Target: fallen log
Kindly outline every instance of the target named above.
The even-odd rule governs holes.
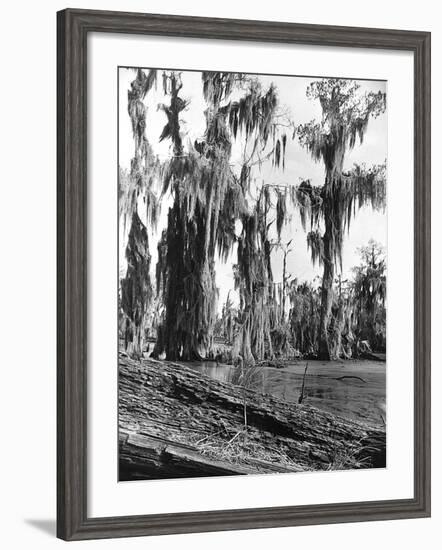
[[[219,475],[239,475],[250,473],[319,470],[334,468],[354,468],[385,467],[385,428],[377,428],[345,419],[304,404],[289,403],[261,393],[214,380],[183,365],[147,359],[137,362],[120,353],[119,366],[119,418],[120,480]],[[246,437],[235,437],[243,430],[244,396],[246,401],[248,424]]]
[[[119,435],[120,481],[140,479],[158,479],[188,477],[217,476],[230,475],[242,475],[256,473],[256,469],[204,457],[196,448],[171,441],[138,434],[125,433],[121,430]]]

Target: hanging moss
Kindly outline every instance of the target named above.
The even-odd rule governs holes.
[[[324,244],[322,236],[318,230],[313,230],[315,231],[310,231],[307,235],[307,246],[310,251],[313,264],[318,263],[320,266],[323,265],[324,259]]]
[[[351,285],[352,294],[354,305],[354,329],[359,340],[367,340],[372,350],[385,351],[386,345],[386,311],[385,307],[386,297],[386,263],[384,249],[372,239],[366,247],[360,248],[361,264],[353,269],[353,275],[354,279]]]
[[[179,125],[179,114],[185,105],[178,95],[182,87],[180,74],[171,72],[162,77],[164,89],[170,97],[170,105],[160,106],[167,116],[167,123],[159,139],[170,139],[174,148],[174,156],[163,168],[163,193],[171,191],[174,203],[169,212],[167,233],[163,235],[157,271],[157,282],[163,293],[165,306],[164,320],[159,331],[159,343],[155,353],[165,352],[168,359],[194,359],[208,354],[211,349],[217,309],[217,293],[214,268],[216,254],[226,261],[238,240],[235,233],[235,222],[240,220],[247,225],[250,220],[246,197],[249,190],[251,169],[257,150],[261,152],[266,145],[272,128],[274,111],[277,104],[276,90],[272,85],[265,92],[257,79],[234,73],[202,72],[203,95],[206,101],[206,129],[203,137],[197,140],[184,151]],[[256,310],[244,326],[262,321],[260,327],[250,341],[250,349],[259,354],[263,353],[261,334],[270,334],[263,307],[260,314]],[[240,135],[249,147],[239,175],[231,167],[232,140]],[[264,239],[261,250],[264,260],[263,269],[270,274],[270,244]],[[244,94],[236,101],[231,101],[230,97],[234,88]],[[241,237],[238,243],[238,266],[241,262]],[[244,332],[243,344],[247,347],[248,336]],[[262,220],[259,231],[267,228]],[[244,248],[244,261],[248,253]],[[238,338],[231,336],[238,345]]]
[[[130,172],[119,169],[119,213],[120,227],[123,232],[123,241],[128,228],[129,232],[126,251],[127,267],[126,275],[121,281],[121,313],[124,319],[122,334],[128,354],[140,357],[143,351],[147,312],[152,300],[152,294],[149,270],[150,256],[146,228],[140,219],[138,211],[140,198],[145,210],[146,223],[153,227],[157,224],[159,213],[159,202],[154,191],[160,172],[160,163],[154,155],[146,136],[147,110],[143,100],[156,81],[156,71],[152,70],[146,75],[143,70],[137,68],[135,77],[128,92],[128,111],[131,121],[134,143],[134,157],[132,158]]]
[[[179,128],[179,117],[183,104],[178,95],[182,86],[179,75],[172,73],[168,77],[167,90],[171,97],[170,106],[163,108],[169,118],[162,135],[172,140],[175,155],[163,170],[163,191],[172,190],[174,203],[169,212],[167,233],[164,238],[157,273],[162,281],[165,305],[165,318],[161,331],[161,345],[157,347],[156,353],[165,352],[168,359],[195,359],[208,354],[212,347],[217,305],[217,293],[214,268],[216,252],[226,259],[235,241],[234,225],[244,204],[243,192],[230,167],[231,144],[227,124],[228,112],[220,102],[229,96],[235,80],[242,77],[223,73],[203,73],[203,90],[208,105],[206,113],[206,129],[203,139],[197,142],[184,154]]]
[[[320,102],[322,110],[322,122],[312,121],[297,128],[297,134],[301,145],[308,150],[315,161],[323,161],[325,168],[325,183],[319,192],[305,182],[300,185],[297,194],[303,226],[309,216],[311,221],[311,230],[307,237],[313,260],[322,260],[324,270],[323,274],[321,311],[320,352],[321,358],[329,360],[332,356],[331,350],[335,347],[332,343],[333,335],[330,330],[330,324],[333,301],[333,282],[336,265],[342,268],[342,251],[344,230],[349,227],[356,210],[369,203],[375,210],[385,206],[385,165],[372,167],[368,169],[363,166],[355,166],[351,171],[344,173],[343,169],[345,154],[356,145],[357,140],[362,142],[370,117],[378,117],[386,108],[386,94],[372,92],[361,95],[359,91],[359,85],[353,81],[337,79],[325,79],[312,83],[307,90],[307,96]],[[318,233],[320,221],[324,222],[325,230],[321,241]]]
[[[125,347],[130,356],[141,357],[144,349],[146,326],[146,315],[152,295],[152,290],[149,277],[150,261],[147,232],[136,211],[132,218],[131,228],[129,234],[128,244],[126,249],[127,271],[125,278],[121,280],[121,299],[120,304],[124,317],[124,327],[123,334]]]
[[[289,315],[290,325],[293,341],[293,347],[306,357],[316,357],[318,353],[320,318],[320,291],[311,284],[306,282],[300,284],[296,279],[291,282],[289,289],[290,309]]]
[[[250,363],[274,356],[271,334],[275,318],[274,314],[275,302],[270,256],[271,250],[266,219],[269,209],[268,195],[263,188],[262,192],[251,213],[244,214],[242,218],[242,233],[238,241],[238,261],[235,267],[235,288],[239,291],[240,301],[240,308],[239,327],[234,340],[233,356],[241,356],[246,363]]]
[[[287,215],[287,204],[286,200],[287,196],[287,189],[281,190],[278,189],[276,192],[277,193],[276,214],[276,225],[278,237],[279,241],[280,240],[282,228],[286,219]]]
[[[290,347],[289,336],[285,322],[285,266],[283,270],[283,282],[278,284],[273,283],[271,260],[271,253],[274,246],[269,237],[269,230],[273,222],[268,220],[272,205],[271,194],[276,195],[276,212],[277,230],[279,237],[283,226],[287,219],[286,199],[288,194],[287,189],[281,190],[277,186],[263,185],[253,209],[242,216],[242,233],[238,241],[237,255],[238,259],[235,269],[235,288],[239,291],[240,301],[238,328],[234,344],[233,354],[241,356],[246,362],[251,363],[268,358],[274,358],[275,353],[287,353]]]

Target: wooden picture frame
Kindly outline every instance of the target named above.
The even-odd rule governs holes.
[[[57,316],[58,322],[57,345],[57,491],[57,536],[66,540],[152,535],[364,521],[426,517],[430,515],[430,153],[430,33],[409,31],[189,17],[67,9],[57,14],[57,100],[58,147],[57,160]],[[285,43],[411,51],[414,57],[414,295],[415,299],[414,312],[414,498],[398,500],[164,514],[92,518],[87,515],[87,205],[87,37],[90,32],[136,34]]]

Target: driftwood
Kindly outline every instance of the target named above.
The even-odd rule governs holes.
[[[375,428],[338,417],[305,404],[290,403],[250,390],[213,380],[182,365],[148,359],[138,363],[120,353],[119,368],[119,429],[120,479],[137,479],[204,476],[211,475],[240,475],[249,473],[321,470],[336,467],[348,468],[385,467],[385,428]],[[233,457],[223,451],[237,434],[243,430],[243,400],[244,390],[247,397],[247,410],[248,422],[246,443],[252,451]],[[211,442],[221,452],[213,453],[207,442]]]
[[[334,378],[334,380],[341,381],[348,379],[355,379],[360,381],[364,383],[366,383],[366,380],[358,376],[350,375],[345,375],[343,376],[342,376]]]

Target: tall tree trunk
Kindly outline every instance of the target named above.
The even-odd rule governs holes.
[[[152,294],[149,275],[150,261],[147,232],[136,211],[133,216],[126,251],[126,257],[128,266],[126,277],[121,280],[121,307],[125,315],[124,330],[125,348],[130,356],[140,358],[144,350],[145,340],[146,316],[148,307]]]
[[[167,263],[168,267],[167,278],[167,292],[165,298],[165,323],[163,331],[163,336],[164,340],[162,344],[168,360],[178,360],[180,357],[182,344],[180,331],[178,321],[179,310],[183,300],[184,270],[184,263],[183,258],[184,244],[181,215],[179,201],[179,193],[177,188],[174,203],[168,214],[167,237]]]
[[[347,227],[357,208],[361,208],[365,204],[370,204],[376,209],[385,203],[385,184],[381,183],[383,168],[367,170],[357,166],[343,177],[343,167],[346,153],[354,148],[358,139],[361,144],[370,116],[375,118],[386,110],[386,96],[383,92],[359,94],[359,84],[348,80],[338,79],[324,79],[310,84],[307,93],[308,97],[319,100],[322,111],[322,122],[314,121],[297,127],[300,144],[309,151],[315,161],[322,159],[325,167],[326,177],[321,193],[323,200],[314,209],[312,224],[318,228],[319,221],[323,219],[325,223],[322,257],[324,268],[322,288],[319,344],[319,358],[329,360],[336,345],[336,340],[333,335],[332,347],[330,340],[330,322],[333,299],[333,285],[336,257],[341,257],[343,241],[343,228]],[[303,185],[303,191],[313,197],[311,187]],[[313,262],[318,251],[315,247]],[[309,207],[312,213],[312,204],[309,200]],[[302,200],[302,210],[306,203]]]
[[[332,357],[331,348],[331,344],[329,340],[329,329],[333,299],[333,284],[335,268],[334,255],[335,255],[334,246],[333,222],[330,216],[326,216],[325,221],[326,229],[323,237],[324,249],[324,255],[323,260],[324,268],[322,282],[321,309],[319,337],[319,342],[318,359],[329,361]]]
[[[339,286],[339,293],[338,308],[336,314],[334,318],[333,329],[333,342],[330,342],[332,348],[331,351],[332,357],[338,359],[346,356],[345,351],[342,344],[346,321],[346,305],[344,300],[342,296],[341,283],[340,281]]]
[[[161,330],[161,341],[156,353],[164,351],[168,360],[202,360],[201,351],[208,339],[210,325],[204,317],[204,310],[207,306],[206,301],[214,299],[209,291],[207,296],[201,293],[201,287],[205,287],[200,267],[203,263],[204,239],[204,220],[201,212],[197,208],[192,221],[187,220],[186,214],[180,201],[179,190],[177,185],[173,207],[169,210],[167,234],[167,257],[166,261],[167,269],[167,288],[165,298],[166,313],[164,325]],[[214,272],[209,275],[214,278]]]
[[[282,298],[282,320],[281,318],[282,323],[285,323],[286,313],[286,273],[287,253],[288,255],[287,248],[284,252],[283,265],[283,280],[282,289],[283,293]]]
[[[144,350],[147,311],[152,298],[152,291],[149,272],[151,257],[149,251],[148,235],[146,227],[141,220],[138,213],[138,200],[141,194],[146,204],[148,195],[152,190],[152,182],[156,162],[146,135],[146,123],[147,109],[143,101],[146,95],[156,80],[156,70],[151,70],[147,76],[142,69],[138,69],[136,78],[131,83],[131,88],[128,92],[128,113],[131,120],[134,143],[134,156],[131,161],[131,166],[123,208],[120,211],[120,219],[123,223],[123,230],[126,226],[126,220],[131,223],[126,250],[127,268],[126,277],[120,281],[121,293],[121,308],[124,315],[124,326],[123,335],[126,349],[128,354],[135,357],[141,357]],[[156,209],[156,201],[149,200],[147,210],[146,221],[149,225],[149,217],[154,218]],[[119,202],[123,199],[119,194]],[[123,190],[119,186],[119,193]]]
[[[178,168],[172,179],[174,202],[169,210],[166,243],[167,252],[160,268],[163,278],[166,282],[164,290],[165,320],[159,331],[159,337],[154,352],[154,357],[164,352],[167,360],[201,360],[203,355],[209,352],[212,344],[214,323],[216,312],[216,293],[214,264],[215,248],[213,235],[215,214],[213,210],[213,203],[216,196],[217,186],[221,185],[218,174],[213,175],[207,203],[198,198],[195,205],[191,206],[191,201],[182,188],[184,176],[186,186],[190,178],[201,177],[196,173],[185,172],[177,159],[197,154],[191,151],[184,155],[180,126],[179,114],[187,104],[178,95],[182,87],[181,79],[174,73],[169,76],[171,101],[169,106],[162,106],[168,118],[168,122],[163,131],[162,138],[170,138],[173,144],[175,160]],[[195,162],[207,163],[207,156],[194,158]],[[206,133],[206,138],[214,121],[208,119]],[[204,186],[204,180],[196,184]],[[214,118],[219,126],[219,119]]]

